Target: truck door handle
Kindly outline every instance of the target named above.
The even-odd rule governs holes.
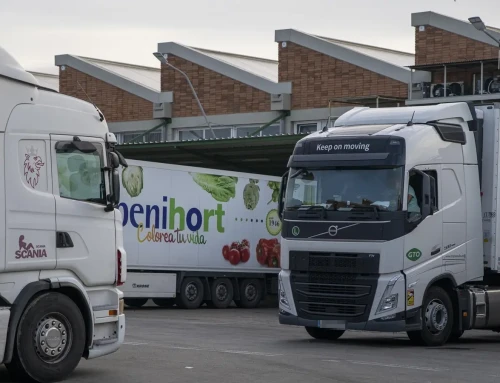
[[[431,256],[435,255],[439,253],[441,249],[439,248],[431,252]]]
[[[69,233],[65,232],[57,232],[56,235],[56,247],[59,248],[70,248],[74,247],[74,245],[70,236]]]

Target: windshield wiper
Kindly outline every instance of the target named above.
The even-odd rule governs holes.
[[[353,206],[352,209],[353,212],[357,210],[359,211],[361,210],[362,211],[363,210],[367,212],[372,212],[377,220],[379,219],[379,211],[383,211],[381,207],[377,205],[371,205],[369,206]],[[356,217],[356,213],[355,212],[353,216],[352,214],[349,218],[363,218],[359,216]]]
[[[307,212],[311,212],[315,210],[319,210],[323,213],[322,215],[325,220],[327,217],[327,210],[324,206],[320,205],[311,205],[313,206],[305,207],[301,207],[297,210],[302,211],[306,214],[303,215],[307,216],[311,214]]]

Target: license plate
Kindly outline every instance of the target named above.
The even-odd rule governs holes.
[[[318,327],[321,328],[330,329],[345,330],[346,328],[346,323],[345,321],[327,320],[319,320],[318,323]]]

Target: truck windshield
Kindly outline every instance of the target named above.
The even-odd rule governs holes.
[[[291,210],[314,206],[321,206],[329,210],[348,211],[361,207],[371,208],[375,207],[383,211],[402,211],[403,175],[403,167],[396,168],[382,169],[345,168],[341,169],[291,169],[286,191],[286,199],[285,208]]]

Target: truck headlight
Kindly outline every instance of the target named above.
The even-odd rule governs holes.
[[[394,286],[401,276],[401,273],[391,279],[388,284],[380,300],[377,310],[375,314],[386,312],[397,308],[398,304],[398,294],[391,294]]]
[[[279,300],[280,304],[281,304],[290,310],[291,310],[288,300],[282,281],[281,275],[279,275]]]

